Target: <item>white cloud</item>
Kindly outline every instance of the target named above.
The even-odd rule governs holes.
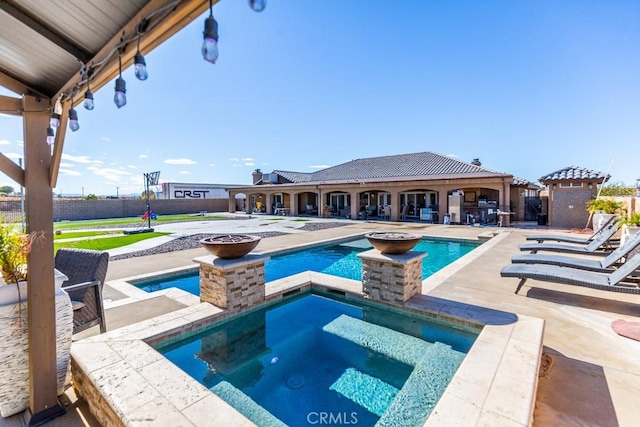
[[[230,158],[229,161],[239,161],[239,159],[234,157],[235,158]]]
[[[11,144],[9,140],[4,139],[0,139],[0,145],[9,145]]]
[[[82,174],[81,172],[73,170],[66,169],[61,167],[59,170],[59,174],[65,176],[81,176]]]
[[[145,159],[149,158],[149,156],[144,154],[142,154],[140,155],[139,156],[140,159]]]
[[[60,163],[60,168],[72,168],[76,166],[76,165],[69,163]]]
[[[192,165],[196,164],[196,162],[192,160],[188,159],[168,159],[163,162],[163,163],[167,164],[178,165]]]
[[[256,165],[252,162],[245,162],[244,165],[247,166],[253,166]]]
[[[23,155],[16,153],[10,152],[12,153],[2,153],[7,157],[13,159],[18,159],[23,158]]]
[[[189,175],[192,173],[189,171],[179,171],[178,173],[182,175]]]
[[[20,146],[24,146],[24,141],[22,140],[17,140],[16,143],[16,145]]]
[[[248,157],[250,158],[246,158],[240,159],[243,161],[250,162],[254,161],[254,158],[252,158]]]
[[[87,168],[87,170],[91,172],[95,175],[103,177],[107,181],[112,183],[121,181],[121,177],[131,175],[131,173],[123,170],[107,168],[100,168],[93,166]]]
[[[107,137],[101,137],[100,139],[103,141],[111,141],[111,139]]]
[[[137,166],[133,165],[128,165],[127,167],[130,169],[134,169],[134,170],[138,169]]]
[[[61,159],[74,162],[86,164],[94,164],[99,165],[103,164],[103,162],[99,160],[91,160],[91,158],[87,156],[74,156],[67,154],[63,153],[61,157]]]
[[[329,165],[325,165],[319,164],[321,165],[309,165],[308,167],[312,169],[324,169],[329,167]]]
[[[216,164],[212,163],[207,166],[211,167],[215,167],[215,165]]]

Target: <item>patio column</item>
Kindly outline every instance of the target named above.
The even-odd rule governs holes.
[[[390,195],[390,207],[391,205],[390,221],[395,221],[395,222],[399,221],[400,209],[399,196],[399,192],[397,191],[389,191]]]
[[[444,189],[442,189],[438,191],[438,214],[439,222],[443,222],[444,218],[444,215],[448,213],[448,190]]]
[[[49,119],[48,110],[49,99],[26,96],[23,99],[24,150],[25,154],[25,197],[27,232],[43,235],[42,243],[33,244],[28,259],[29,272],[27,298],[29,345],[30,402],[27,416],[29,425],[34,425],[66,413],[57,400],[56,327],[53,246],[53,197],[50,174],[51,156],[51,148],[46,142]],[[62,120],[61,127],[67,121]],[[55,141],[61,143],[60,138]]]
[[[228,212],[231,213],[235,213],[236,211],[235,199],[236,193],[229,191],[228,206]]]

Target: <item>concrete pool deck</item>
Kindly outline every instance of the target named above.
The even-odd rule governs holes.
[[[540,374],[533,425],[568,425],[625,426],[637,425],[640,414],[640,406],[636,404],[640,383],[640,366],[637,362],[640,351],[640,343],[619,336],[611,330],[610,323],[618,318],[636,320],[640,309],[638,296],[534,281],[528,281],[518,295],[513,294],[517,284],[517,279],[502,279],[499,274],[500,268],[509,263],[512,255],[518,252],[517,245],[523,242],[526,235],[541,232],[536,230],[514,228],[496,229],[462,226],[427,225],[406,223],[353,222],[350,226],[262,239],[257,251],[268,251],[375,230],[412,230],[435,236],[475,239],[486,230],[498,231],[505,234],[499,242],[472,262],[456,271],[439,274],[425,290],[432,301],[446,300],[544,319],[546,323],[543,340],[545,354]],[[124,278],[167,269],[194,265],[192,259],[206,254],[203,248],[172,253],[114,261],[110,263],[105,298],[113,299],[106,315],[109,322],[127,323],[126,316],[132,316],[131,324],[140,319],[142,310],[117,310],[126,300],[121,293],[109,285]],[[76,405],[80,409],[48,424],[53,425],[78,425],[97,425],[81,403],[71,401],[70,406]],[[159,305],[157,301],[145,301],[151,306]]]

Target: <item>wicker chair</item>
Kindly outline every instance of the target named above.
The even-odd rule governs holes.
[[[99,324],[101,333],[107,332],[102,297],[102,289],[106,276],[109,258],[108,252],[91,250],[61,248],[57,252],[55,258],[55,268],[67,276],[68,280],[63,283],[62,287],[69,295],[72,302],[74,326],[73,330],[74,334]]]

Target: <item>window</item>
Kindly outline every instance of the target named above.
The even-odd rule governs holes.
[[[571,183],[560,183],[560,188],[581,188],[583,187],[583,183],[577,183],[573,182]]]

